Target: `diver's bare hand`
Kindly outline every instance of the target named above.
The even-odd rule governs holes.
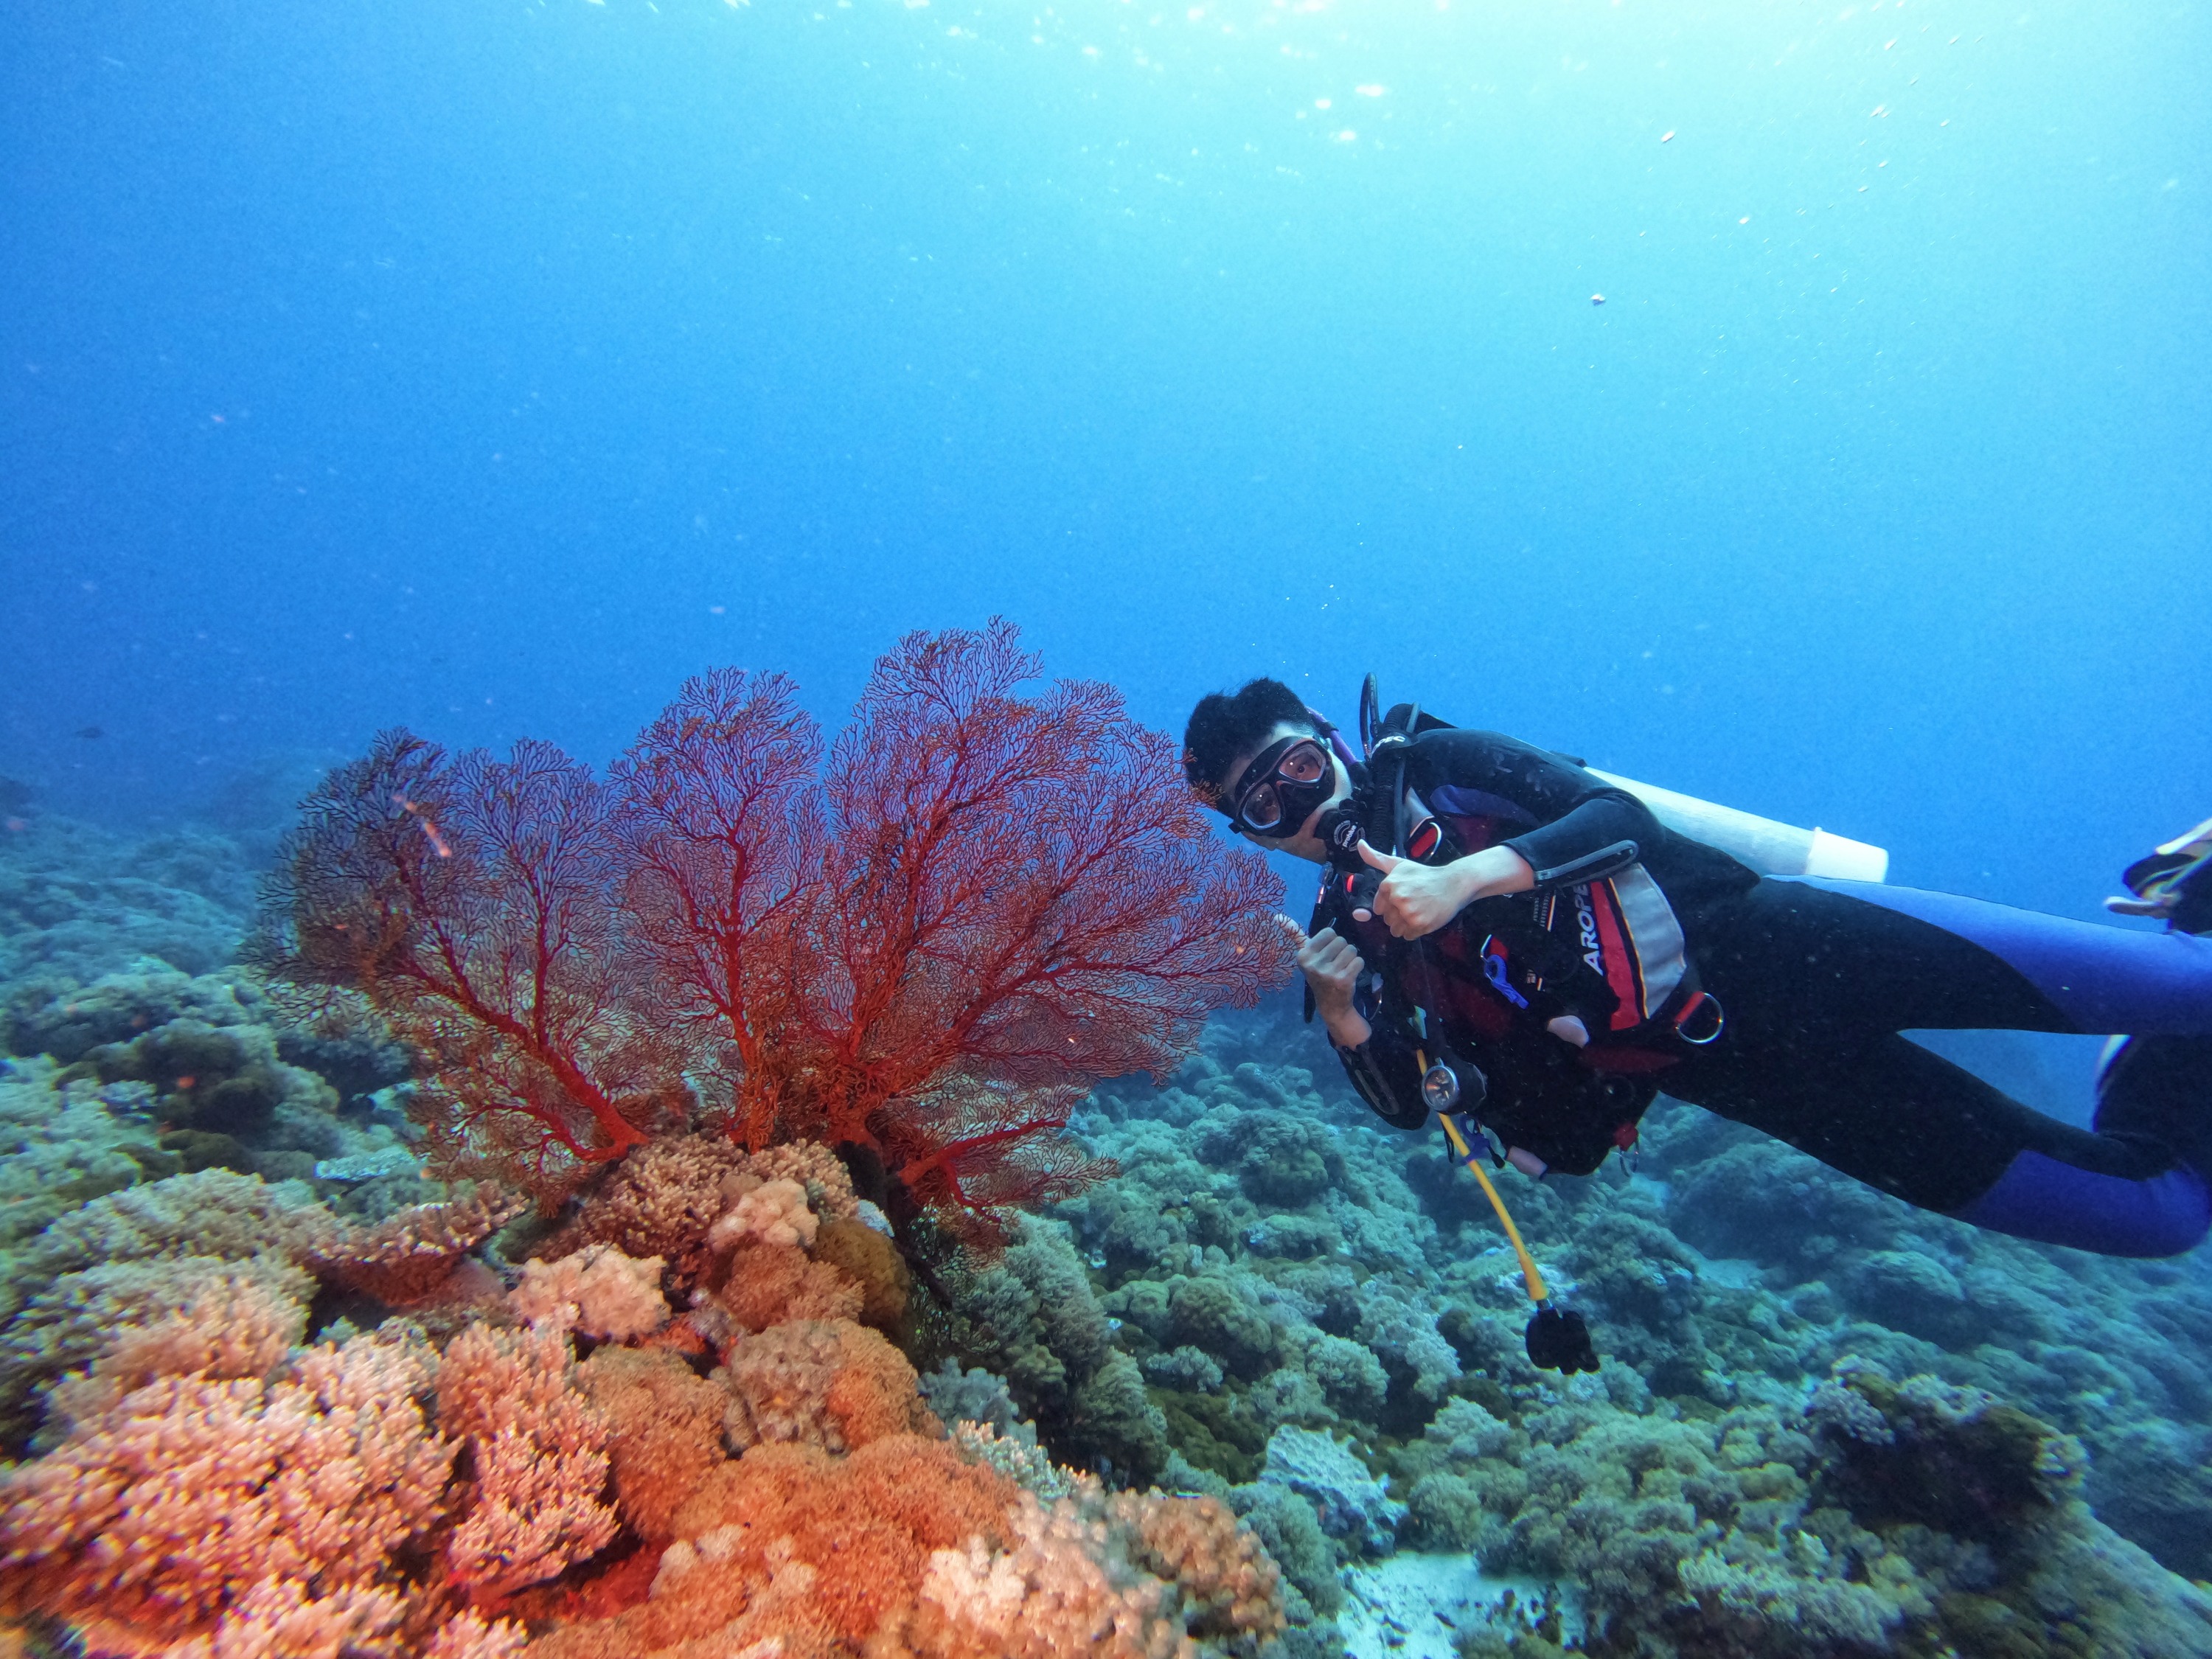
[[[1365,964],[1353,945],[1328,927],[1309,938],[1295,929],[1297,944],[1296,961],[1312,992],[1316,1006],[1335,1043],[1341,1047],[1356,1047],[1368,1040],[1371,1029],[1355,1006],[1354,995]]]
[[[1534,870],[1520,854],[1505,847],[1487,848],[1440,866],[1431,866],[1378,851],[1362,840],[1357,848],[1364,862],[1384,874],[1374,901],[1374,911],[1395,937],[1403,939],[1420,939],[1446,925],[1468,904],[1480,897],[1528,890],[1534,884]]]

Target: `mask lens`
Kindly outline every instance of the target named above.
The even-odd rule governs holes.
[[[1247,829],[1263,833],[1279,827],[1283,815],[1279,794],[1273,782],[1270,780],[1257,786],[1247,797],[1239,811],[1239,820]]]
[[[1292,748],[1284,757],[1278,769],[1277,776],[1286,781],[1304,784],[1318,781],[1328,769],[1327,758],[1319,746],[1310,743],[1303,743]]]

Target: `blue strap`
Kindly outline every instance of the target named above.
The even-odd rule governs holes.
[[[2086,1170],[2031,1150],[2017,1154],[1997,1181],[1966,1207],[1952,1212],[1955,1218],[1980,1227],[2026,1238],[2118,1256],[2162,1257],[2185,1253],[2201,1242],[2212,1224],[2212,1191],[2197,1170],[2181,1164],[2152,1178],[2135,1180]]]

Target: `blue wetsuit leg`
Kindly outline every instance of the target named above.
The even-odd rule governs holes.
[[[2195,1167],[2179,1163],[2155,1176],[2134,1179],[2093,1171],[2031,1149],[2017,1152],[1996,1182],[1965,1207],[1950,1212],[1955,1218],[1980,1227],[2030,1239],[2120,1256],[2160,1257],[2181,1254],[2197,1246],[2212,1227],[2212,1193]]]
[[[1923,921],[1982,948],[2013,969],[2051,1003],[2074,1030],[2086,1034],[2212,1035],[2212,937],[2131,930],[2045,915],[1954,895],[1828,878],[1803,878],[1802,883]]]
[[[1771,880],[1714,913],[1697,954],[1705,981],[1729,1013],[1723,1042],[1668,1074],[1668,1091],[1778,1135],[1836,1167],[1920,1205],[2006,1233],[2117,1255],[2165,1256],[2192,1247],[2212,1224],[2212,939],[2096,926],[1950,896],[1860,883]],[[2045,1118],[1896,1034],[1938,1028],[2148,1033],[2102,1098],[2093,1131]]]
[[[2162,1145],[2181,1160],[2157,1176],[2130,1180],[2088,1170],[2034,1150],[2021,1151],[1996,1183],[1957,1214],[1960,1218],[2008,1233],[2128,1255],[2168,1255],[2192,1248],[2212,1226],[2212,1196],[2203,1172],[2212,1170],[2212,1038],[2152,1036],[2129,1039],[2107,1055],[2100,1073],[2094,1128],[2100,1140]]]

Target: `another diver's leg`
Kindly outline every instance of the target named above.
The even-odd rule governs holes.
[[[2064,1022],[2059,1025],[2031,1023],[2025,1029],[2053,1029],[2094,1034],[2212,1035],[2212,938],[2179,933],[2156,933],[2074,921],[1953,895],[1864,883],[1803,878],[1784,884],[1824,892],[1933,930],[2002,963]],[[1992,1023],[1978,1018],[1906,1018],[1892,1029],[1973,1027]],[[1969,1006],[1979,999],[1979,985],[1960,986]],[[1861,930],[1880,938],[1892,930],[1861,923]],[[1948,1011],[1960,1015],[1977,1012],[1966,1006]],[[1948,947],[1942,955],[1955,960],[1956,947]],[[2000,991],[2000,1009],[2012,999]]]
[[[2191,1249],[2212,1224],[2212,1199],[2202,1174],[2178,1160],[2164,1139],[2112,1127],[2106,1133],[2079,1129],[2034,1112],[1964,1070],[1901,1036],[1885,1034],[1852,1050],[1813,1051],[1794,1044],[1744,1044],[1730,1055],[1687,1064],[1667,1074],[1668,1091],[1784,1140],[1833,1168],[1918,1206],[1997,1231],[2112,1255],[2161,1257]]]
[[[2102,1135],[2145,1138],[2171,1150],[2180,1158],[2212,1177],[2212,1038],[2172,1036],[2128,1037],[2109,1050],[2098,1073],[2094,1127]]]

